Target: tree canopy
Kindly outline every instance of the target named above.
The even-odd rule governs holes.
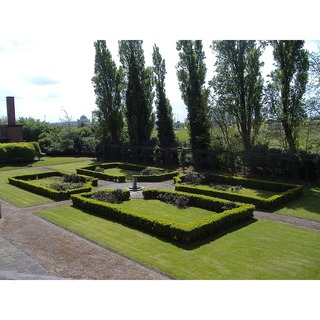
[[[166,95],[165,86],[165,80],[166,70],[165,61],[161,55],[158,47],[154,44],[152,57],[153,59],[153,69],[155,77],[156,99],[155,103],[156,107],[156,123],[157,127],[160,146],[165,147],[173,147],[176,145],[173,124],[172,107]]]
[[[123,115],[122,97],[121,96],[123,88],[123,76],[121,67],[117,68],[117,67],[108,48],[107,48],[105,40],[99,40],[94,43],[95,49],[95,58],[94,75],[92,80],[96,97],[96,103],[98,110],[96,111],[96,115],[99,121],[99,126],[102,132],[103,140],[115,143],[119,142],[121,139],[122,131],[124,126]]]
[[[144,52],[142,46],[143,41],[137,40],[122,40],[118,42],[119,46],[119,57],[123,67],[125,78],[126,88],[125,99],[127,126],[131,145],[144,145],[149,141],[154,125],[155,118],[153,110],[153,100],[154,96],[153,87],[153,71],[151,67],[145,67],[145,63]]]
[[[274,40],[269,42],[273,48],[273,55],[276,69],[270,73],[271,80],[267,86],[267,100],[270,112],[276,116],[281,122],[289,149],[293,152],[297,152],[297,137],[298,129],[306,115],[303,98],[308,80],[308,71],[309,65],[307,52],[304,48],[304,41],[292,40],[284,40],[282,41]]]
[[[205,81],[207,69],[204,60],[206,59],[201,40],[181,40],[176,42],[176,47],[179,53],[179,61],[176,67],[177,69],[177,76],[182,99],[187,107],[188,114],[187,116],[190,128],[190,143],[192,149],[209,150],[210,146],[210,129],[211,125],[209,117],[208,98],[209,91],[205,86]]]
[[[262,53],[261,46],[255,41],[249,41],[239,40],[233,41],[213,41],[212,48],[216,56],[215,70],[216,74],[210,83],[213,93],[213,112],[216,118],[220,119],[222,115],[225,119],[228,116],[234,119],[241,137],[244,150],[250,150],[253,146],[256,137],[262,122],[261,110],[262,106],[263,81],[260,69],[263,64],[259,59]]]

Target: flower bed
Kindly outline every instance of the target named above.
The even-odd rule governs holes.
[[[74,189],[64,190],[59,191],[53,188],[43,185],[39,184],[35,184],[31,181],[38,180],[53,177],[63,177],[64,175],[63,173],[55,171],[51,172],[48,172],[33,174],[11,177],[8,178],[10,184],[31,192],[50,198],[57,201],[69,199],[71,194],[77,193],[88,192],[92,190],[92,186],[97,186],[98,179],[81,175],[78,175],[79,181],[83,181],[83,186]]]
[[[163,218],[157,211],[157,207],[152,207],[152,216],[141,215],[140,210],[135,211],[131,209],[121,207],[121,205],[96,200],[92,198],[93,192],[81,194],[76,194],[71,196],[72,201],[74,206],[90,213],[94,214],[132,226],[136,227],[141,230],[176,241],[184,243],[189,243],[214,234],[223,229],[250,219],[253,217],[254,206],[249,204],[235,203],[233,207],[228,208],[228,201],[200,195],[194,195],[186,193],[156,189],[145,189],[143,192],[144,199],[149,200],[154,199],[159,200],[159,195],[179,195],[188,198],[188,205],[207,210],[211,212],[208,216],[204,218],[196,219],[192,222],[178,223],[168,219]],[[175,208],[179,210],[179,214],[183,215],[183,209]]]
[[[203,183],[206,187],[201,187],[201,178],[199,178],[198,185],[187,184],[185,183],[186,175],[180,175],[174,178],[175,186],[175,190],[196,194],[200,194],[224,199],[232,201],[237,201],[245,203],[249,203],[255,205],[257,209],[272,211],[290,201],[302,195],[303,193],[303,186],[299,185],[290,184],[271,181],[259,180],[223,175],[208,175],[203,175]],[[209,184],[226,184],[235,186],[235,190],[240,187],[264,190],[276,192],[278,193],[267,198],[256,196],[250,196],[235,192],[231,192],[220,188],[220,190],[213,188],[207,189]]]
[[[122,183],[126,182],[126,178],[124,174],[119,175],[115,175],[109,174],[104,172],[105,169],[116,168],[132,171],[136,172],[135,176],[136,175],[139,182],[159,182],[173,179],[173,177],[178,175],[178,171],[165,171],[164,169],[153,167],[149,167],[132,164],[127,163],[115,162],[111,162],[109,163],[105,163],[98,166],[90,166],[82,168],[76,169],[77,173],[90,176],[104,180]],[[149,168],[154,170],[155,174],[144,174],[142,172]],[[152,172],[152,170],[149,171]]]

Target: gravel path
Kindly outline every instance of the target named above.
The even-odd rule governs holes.
[[[87,240],[71,232],[61,228],[39,217],[32,214],[32,212],[59,205],[67,205],[69,201],[53,203],[26,208],[18,208],[1,200],[2,218],[0,221],[0,228],[1,236],[20,249],[39,263],[45,268],[53,274],[60,277],[77,279],[120,280],[166,280],[171,278],[160,271],[151,268],[139,262],[124,256],[109,249]]]
[[[94,279],[105,280],[109,279],[140,280],[166,280],[173,278],[161,272],[132,259],[115,252],[110,249],[92,242],[69,231],[59,227],[31,213],[44,209],[71,204],[70,200],[59,202],[54,202],[26,208],[20,208],[1,200],[1,205],[2,219],[0,219],[0,228],[1,236],[23,251],[39,263],[51,273],[60,277],[78,279]],[[284,223],[296,226],[320,231],[320,222],[272,213],[260,212],[256,211],[253,216],[257,219],[267,219]],[[146,188],[153,187],[165,189],[174,189],[172,180],[161,183],[138,183],[138,186]],[[130,183],[118,184],[99,180],[99,188],[129,188]],[[141,192],[131,192],[131,197],[133,198],[142,196]]]

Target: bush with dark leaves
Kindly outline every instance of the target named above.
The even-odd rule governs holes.
[[[53,189],[57,191],[64,191],[76,189],[83,187],[84,183],[80,182],[79,183],[65,182],[57,182],[49,185],[49,188]]]
[[[189,200],[187,197],[180,195],[168,194],[164,193],[159,195],[158,198],[160,201],[173,205],[181,209],[186,209],[188,204]]]
[[[185,176],[184,179],[184,183],[189,184],[198,185],[202,183],[202,177],[197,173],[192,172],[188,172]]]
[[[146,168],[141,171],[141,175],[155,175],[163,173],[163,170],[161,170],[154,168],[148,167]]]
[[[128,200],[128,196],[120,189],[116,189],[111,192],[100,190],[101,191],[97,191],[90,197],[93,199],[97,200],[114,204],[119,204],[123,202],[124,201]]]
[[[63,175],[63,181],[67,183],[69,182],[72,183],[78,183],[82,182],[82,178],[76,174],[67,174]]]
[[[222,205],[222,210],[230,210],[235,208],[238,206],[235,204],[236,203],[231,201],[226,203],[225,203],[223,207]]]

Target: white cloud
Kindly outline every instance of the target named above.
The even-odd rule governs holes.
[[[81,115],[91,116],[91,112],[95,109],[95,98],[91,80],[94,68],[94,40],[56,38],[48,40],[18,41],[0,41],[0,116],[6,116],[6,106],[5,96],[15,96],[16,117],[28,117],[55,122],[63,117],[63,107],[74,120],[79,119]],[[166,64],[167,73],[166,78],[166,89],[167,95],[172,105],[175,117],[182,121],[186,118],[187,112],[186,108],[182,101],[177,78],[175,66],[178,62],[178,53],[176,49],[176,41],[172,39],[156,38],[152,39],[148,37],[144,42],[146,65],[152,65],[152,52],[153,44],[156,43]],[[210,48],[211,40],[203,40],[203,47],[206,52],[207,80],[211,78],[213,74],[215,58]],[[106,36],[107,46],[110,50],[114,60],[118,61],[118,40]],[[262,58],[266,63],[263,72],[264,76],[269,73],[272,67],[272,49],[268,47]],[[311,41],[306,41],[306,49],[311,50],[318,50],[318,43]]]

